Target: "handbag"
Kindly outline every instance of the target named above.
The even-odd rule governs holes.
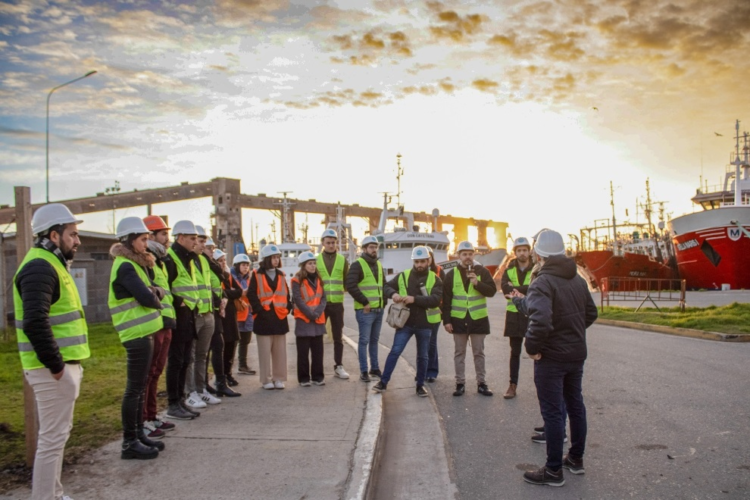
[[[242,297],[241,297],[237,299],[234,299],[234,304],[238,312],[243,312],[248,309],[249,305],[248,303],[244,301]],[[234,280],[231,274],[230,274],[229,278],[230,284],[231,285]]]
[[[409,317],[410,313],[408,306],[398,303],[394,303],[389,306],[388,314],[386,320],[388,325],[394,328],[402,328],[405,324]]]

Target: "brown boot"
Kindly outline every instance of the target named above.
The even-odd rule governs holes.
[[[511,399],[516,397],[516,392],[517,384],[511,383],[510,384],[507,390],[504,395],[505,400],[506,399]]]

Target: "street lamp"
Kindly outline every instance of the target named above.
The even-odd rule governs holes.
[[[47,97],[46,116],[46,200],[48,204],[50,200],[49,193],[49,109],[50,99],[54,91],[88,77],[98,72],[94,70],[89,72],[82,76],[57,86],[50,90]]]

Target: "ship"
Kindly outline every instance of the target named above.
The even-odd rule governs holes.
[[[588,282],[592,290],[600,290],[603,278],[632,278],[641,280],[640,289],[665,289],[670,287],[671,283],[657,280],[672,280],[678,278],[671,240],[665,229],[663,202],[655,202],[651,200],[649,180],[646,179],[646,201],[642,206],[646,220],[642,222],[634,222],[626,221],[618,225],[615,215],[614,202],[614,187],[610,184],[612,219],[599,219],[590,227],[580,229],[580,236],[571,234],[571,243],[569,251],[577,263],[579,272]],[[655,226],[652,221],[653,205],[660,204],[660,222]]]
[[[750,289],[750,137],[747,131],[740,134],[740,123],[737,119],[735,126],[736,133],[734,150],[730,155],[730,161],[726,168],[723,185],[714,187],[700,186],[691,200],[703,210],[672,219],[668,224],[674,247],[677,266],[681,277],[686,280],[686,286],[691,289]]]

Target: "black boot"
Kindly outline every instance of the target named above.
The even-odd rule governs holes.
[[[217,377],[216,383],[216,387],[217,395],[221,396],[232,397],[237,397],[241,396],[241,394],[233,390],[227,386],[226,379],[228,377]]]
[[[152,440],[145,435],[142,425],[141,427],[140,425],[137,431],[138,433],[138,440],[143,444],[148,447],[155,448],[159,451],[164,451],[165,445],[163,442]]]
[[[207,382],[206,383],[206,391],[213,395],[217,395],[217,390]]]
[[[235,386],[239,385],[239,382],[230,374],[228,375],[226,375],[226,384],[231,387],[235,387]]]
[[[140,460],[153,459],[158,457],[159,451],[155,448],[147,446],[137,439],[132,440],[127,440],[123,441],[121,451],[121,459],[138,459]]]

